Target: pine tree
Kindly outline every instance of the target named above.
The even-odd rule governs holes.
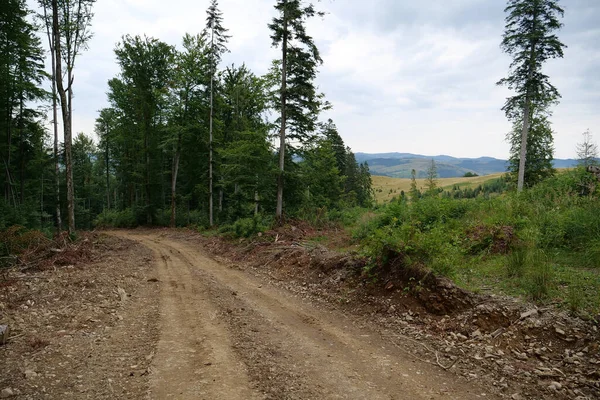
[[[210,65],[210,106],[209,129],[209,223],[212,227],[214,223],[213,206],[213,129],[214,107],[214,83],[216,70],[223,54],[228,51],[226,45],[230,36],[226,35],[228,30],[223,27],[222,22],[222,13],[218,8],[218,0],[212,0],[207,12],[206,27],[203,34],[206,37],[210,37],[209,53]]]
[[[169,115],[168,133],[161,145],[172,150],[171,177],[171,210],[170,224],[173,228],[176,223],[176,214],[177,184],[183,143],[188,141],[198,120],[190,112],[191,106],[199,96],[204,97],[199,92],[203,85],[206,72],[210,70],[206,40],[204,35],[193,36],[186,33],[183,39],[183,51],[176,53],[176,58],[177,67],[173,75],[172,86],[172,97]]]
[[[527,150],[525,167],[524,172],[524,183],[525,187],[530,187],[553,175],[555,172],[553,165],[553,134],[549,120],[545,115],[534,115],[531,121],[531,125],[527,139]],[[512,132],[508,135],[508,139],[511,144],[511,156],[509,160],[509,164],[508,171],[513,178],[517,178],[520,170],[520,161],[519,157],[521,144],[522,123],[515,122]]]
[[[117,121],[116,110],[112,108],[105,108],[100,110],[99,116],[96,120],[95,128],[95,132],[100,138],[100,147],[104,153],[103,157],[105,176],[105,183],[106,199],[105,208],[110,210],[111,206],[110,193],[111,193],[110,180],[110,149],[112,142],[113,130],[115,129]]]
[[[342,191],[342,178],[338,169],[336,155],[331,142],[326,139],[319,139],[303,152],[304,156],[304,160],[302,166],[304,182],[307,192],[306,204],[310,209],[319,208],[331,208],[338,204]]]
[[[3,184],[4,194],[4,201],[15,209],[23,205],[30,198],[26,192],[29,180],[39,175],[36,173],[32,174],[28,164],[39,157],[38,153],[42,150],[44,137],[40,122],[41,113],[33,107],[35,102],[45,100],[48,94],[41,86],[46,75],[43,69],[43,54],[41,43],[36,34],[36,27],[29,22],[28,18],[31,13],[24,0],[7,0],[0,8],[0,169],[0,180]]]
[[[583,134],[583,141],[577,144],[577,148],[578,164],[586,168],[589,166],[596,165],[600,164],[598,160],[599,153],[597,144],[593,142],[592,135],[588,128]]]
[[[223,133],[217,155],[221,163],[220,170],[224,196],[223,200],[226,218],[249,217],[248,211],[257,214],[265,205],[265,201],[271,194],[275,175],[272,155],[267,137],[269,127],[263,119],[264,114],[268,106],[268,97],[266,93],[266,80],[255,75],[244,65],[237,67],[233,65],[225,69],[223,76],[222,100]]]
[[[346,148],[343,140],[339,134],[336,126],[331,119],[327,119],[329,120],[324,124],[323,123],[322,132],[323,136],[331,143],[332,149],[334,152],[338,168],[338,170],[342,173],[345,171],[347,158],[346,153]]]
[[[425,179],[425,183],[426,191],[428,195],[432,196],[437,194],[437,188],[438,178],[437,167],[435,162],[436,161],[432,159],[430,164],[427,170],[427,174]]]
[[[503,108],[508,118],[513,122],[520,121],[522,126],[519,159],[518,182],[517,186],[519,191],[523,189],[525,178],[528,137],[533,116],[549,112],[549,106],[557,102],[560,97],[558,90],[550,83],[549,77],[542,72],[542,66],[547,60],[555,58],[562,58],[564,45],[553,32],[563,27],[558,18],[564,16],[564,11],[558,4],[558,0],[509,0],[504,12],[508,14],[506,18],[506,28],[501,45],[502,50],[512,56],[513,60],[510,66],[509,76],[500,80],[497,85],[504,85],[517,93],[513,96],[508,98]],[[517,155],[513,154],[512,159]]]
[[[419,199],[421,195],[419,190],[417,186],[416,177],[416,170],[412,168],[411,173],[411,182],[410,187],[409,194],[411,201],[416,202],[414,201],[420,200]]]
[[[286,142],[287,138],[303,143],[315,129],[319,112],[325,106],[322,100],[322,96],[317,93],[314,83],[317,72],[317,68],[322,62],[319,52],[311,36],[307,34],[305,26],[307,19],[321,14],[317,12],[312,4],[306,5],[300,0],[277,0],[275,7],[277,15],[269,26],[272,32],[271,37],[274,46],[281,48],[281,59],[275,64],[280,73],[280,84],[278,89],[280,113],[279,124],[279,167],[276,218],[279,224],[283,222],[284,177]]]
[[[368,207],[372,206],[374,196],[373,192],[372,183],[372,179],[367,161],[359,165],[359,175],[358,173],[359,181],[359,190],[357,196],[358,205],[362,207]]]

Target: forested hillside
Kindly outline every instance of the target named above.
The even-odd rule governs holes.
[[[279,218],[297,217],[343,206],[368,206],[373,201],[368,164],[357,163],[351,149],[346,146],[333,121],[323,119],[319,112],[331,106],[313,83],[322,60],[303,24],[318,12],[295,1],[277,2],[278,16],[270,26],[274,46],[280,48],[281,58],[274,60],[269,74],[259,76],[244,65],[222,65],[222,55],[229,51],[227,21],[213,0],[208,9],[203,30],[184,35],[179,43],[165,43],[160,38],[124,35],[114,50],[120,73],[108,82],[107,106],[99,111],[94,132],[71,133],[72,125],[64,122],[61,137],[53,125],[54,138],[47,129],[46,110],[54,104],[55,113],[49,112],[51,122],[72,120],[73,89],[78,81],[71,76],[77,68],[75,60],[86,48],[93,31],[93,0],[77,3],[43,0],[34,13],[24,0],[10,0],[2,10],[1,41],[2,63],[0,151],[2,156],[0,228],[18,224],[42,229],[62,228],[64,219],[70,231],[98,226],[179,225],[209,226],[230,223],[245,218],[272,221],[277,209]],[[54,74],[43,64],[45,50],[39,37],[47,34]],[[34,16],[42,25],[33,26]]]

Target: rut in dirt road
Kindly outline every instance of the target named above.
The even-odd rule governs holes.
[[[121,232],[117,234],[140,242],[153,250],[157,258],[159,279],[161,283],[160,306],[160,337],[156,356],[153,362],[150,398],[205,399],[462,399],[493,398],[480,387],[460,381],[453,374],[411,358],[398,346],[382,339],[374,330],[354,324],[352,319],[335,312],[321,310],[242,271],[229,268],[209,258],[196,248],[153,234],[126,234]]]

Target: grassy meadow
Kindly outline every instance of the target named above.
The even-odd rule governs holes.
[[[378,176],[372,175],[372,185],[377,203],[387,203],[393,198],[399,196],[402,190],[407,194],[410,189],[411,179],[403,178],[395,178],[383,176]],[[450,189],[456,185],[462,188],[475,187],[490,181],[501,177],[505,173],[498,173],[483,176],[469,177],[464,177],[442,178],[438,179],[438,186],[442,188],[446,188]],[[424,192],[425,183],[425,179],[416,179],[417,187]]]

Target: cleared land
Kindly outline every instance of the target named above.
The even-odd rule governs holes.
[[[382,203],[388,202],[394,197],[398,197],[403,190],[406,194],[410,189],[411,179],[399,178],[394,178],[383,176],[372,176],[373,187],[377,202]],[[484,183],[501,177],[505,173],[498,173],[483,176],[471,177],[464,177],[442,178],[438,179],[438,186],[444,188],[450,188],[455,185],[458,185],[462,188],[475,187]],[[417,187],[424,191],[425,183],[425,179],[416,179]]]

